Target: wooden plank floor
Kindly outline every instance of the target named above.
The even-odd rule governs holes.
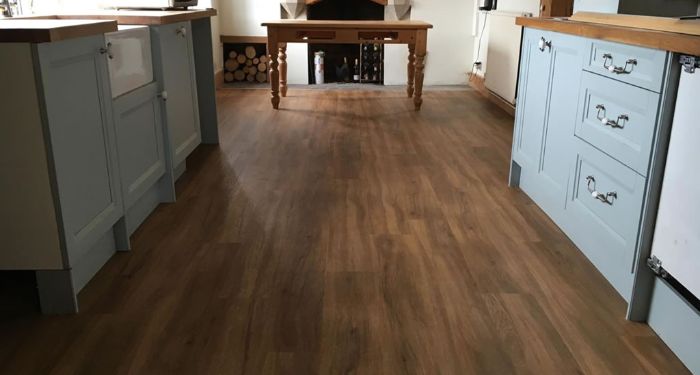
[[[688,372],[648,326],[624,321],[625,304],[581,253],[521,191],[506,187],[513,120],[473,91],[461,90],[428,90],[422,112],[416,114],[401,90],[292,90],[279,111],[271,111],[266,90],[223,90],[219,92],[221,147],[200,147],[188,162],[188,172],[178,184],[179,202],[161,206],[133,237],[133,252],[117,254],[79,295],[82,311],[78,316],[5,318],[0,324],[0,372],[10,374],[175,374],[578,374],[682,374]]]

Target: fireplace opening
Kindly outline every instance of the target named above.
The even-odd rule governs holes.
[[[384,76],[384,48],[383,44],[365,43],[367,44],[310,44],[308,49],[309,57],[309,84],[316,83],[314,69],[315,53],[322,51],[324,55],[324,79],[325,83],[344,82],[350,82],[383,84]],[[323,0],[307,6],[307,19],[312,20],[384,20],[384,6],[370,0]]]

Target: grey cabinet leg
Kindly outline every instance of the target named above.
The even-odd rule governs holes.
[[[515,161],[511,161],[511,166],[509,178],[509,186],[512,187],[518,187],[520,183],[521,169],[521,168]]]
[[[129,236],[128,225],[126,216],[124,216],[114,225],[113,229],[114,233],[116,250],[119,251],[130,251],[131,249],[130,241]]]
[[[191,21],[192,27],[195,69],[197,88],[198,102],[202,142],[205,144],[219,144],[219,138],[215,86],[212,39],[211,30],[211,23],[210,18],[204,18]]]
[[[37,285],[41,310],[43,314],[73,314],[78,312],[78,303],[74,288],[70,270],[43,270],[36,272]]]

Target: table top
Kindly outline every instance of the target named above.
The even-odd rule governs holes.
[[[0,42],[25,43],[37,43],[54,42],[69,39],[117,31],[117,22],[112,20],[72,20],[50,19],[10,19],[6,20],[0,20]]]
[[[325,29],[329,28],[340,29],[368,29],[377,30],[388,29],[393,30],[408,29],[412,30],[419,29],[432,29],[433,25],[425,22],[416,20],[406,21],[357,21],[335,20],[276,20],[262,23],[262,26],[281,28],[320,28]]]

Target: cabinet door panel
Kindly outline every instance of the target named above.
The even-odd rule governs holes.
[[[519,92],[517,100],[516,129],[514,149],[514,158],[524,169],[535,168],[540,160],[546,104],[551,56],[547,51],[541,51],[538,45],[541,37],[547,40],[550,34],[531,29],[526,29],[523,41],[523,62]]]
[[[578,153],[572,187],[567,208],[569,219],[566,230],[573,241],[611,283],[626,300],[631,294],[633,265],[642,208],[643,197],[646,184],[646,179],[627,167],[599,151],[583,141],[577,139],[576,146]]]
[[[129,207],[141,197],[165,172],[165,163],[164,146],[162,134],[161,112],[160,100],[156,97],[157,85],[153,83],[121,96],[114,102],[115,122],[119,154],[119,162],[121,173],[121,182],[124,193],[125,207]]]
[[[167,99],[165,106],[167,129],[174,167],[183,162],[186,158],[201,142],[201,134],[198,109],[191,32],[190,22],[183,22],[153,28],[155,35],[153,39],[157,46],[155,57],[156,75],[167,93]]]
[[[580,78],[582,73],[584,40],[580,38],[554,33],[548,33],[541,36],[538,30],[528,30],[524,43],[529,59],[522,73],[527,75],[521,78],[522,89],[518,104],[521,108],[518,119],[518,129],[514,157],[521,167],[520,187],[550,216],[557,222],[563,219],[569,177],[574,154],[571,150],[571,146],[576,118]]]
[[[582,71],[582,57],[583,39],[556,34],[552,40],[552,58],[550,84],[547,102],[547,111],[545,120],[542,151],[542,157],[538,172],[541,184],[540,189],[547,204],[547,209],[551,212],[564,209],[569,176],[574,157],[572,150],[572,136],[575,126],[580,82]]]
[[[105,45],[102,35],[39,45],[38,50],[48,125],[59,200],[69,257],[78,256],[108,231],[121,215],[122,208],[117,169],[115,140],[113,132],[109,85],[105,57],[98,52]]]
[[[645,176],[648,171],[653,139],[655,132],[660,99],[659,94],[594,74],[586,72],[581,88],[580,111],[577,121],[576,135],[596,147]],[[606,121],[614,121],[616,126],[608,125]]]

